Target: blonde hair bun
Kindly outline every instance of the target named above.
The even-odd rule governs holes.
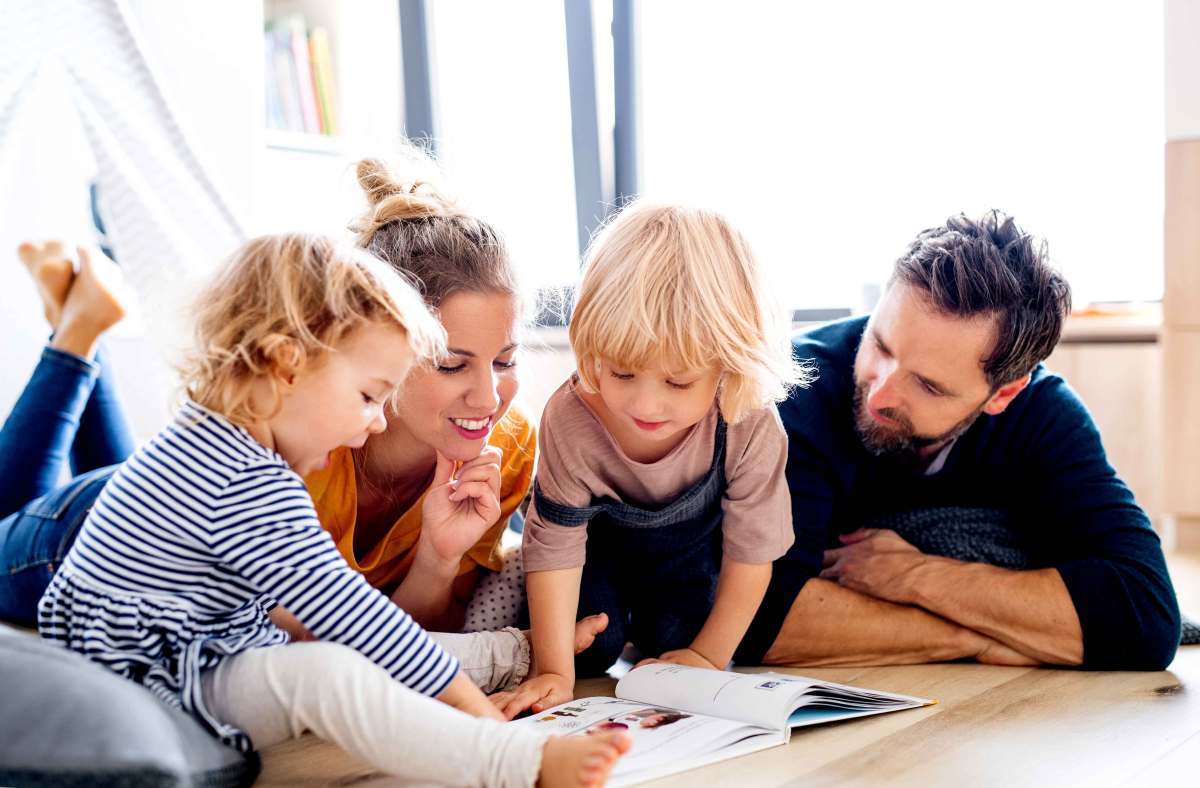
[[[428,305],[437,309],[449,296],[461,291],[504,294],[520,301],[517,279],[502,236],[489,223],[466,212],[440,187],[445,178],[425,151],[411,142],[403,143],[399,158],[390,164],[376,158],[365,158],[357,163],[356,174],[368,204],[366,212],[350,225],[357,244],[415,282]]]
[[[366,213],[350,225],[350,229],[359,234],[359,245],[365,247],[380,228],[392,222],[462,215],[455,202],[440,189],[433,175],[403,180],[396,177],[384,161],[373,158],[364,158],[356,164],[357,180],[365,195],[368,206]],[[415,149],[407,153],[415,165],[405,170],[433,169],[433,165],[424,154]]]

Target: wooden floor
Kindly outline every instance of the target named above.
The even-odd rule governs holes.
[[[1200,786],[1200,645],[1182,648],[1169,670],[1155,673],[1108,673],[953,664],[893,667],[811,669],[789,671],[823,679],[939,699],[935,706],[797,731],[790,744],[651,783],[655,786],[725,786],[858,785],[919,786],[1114,785]],[[307,737],[265,751],[260,785],[405,785],[404,781],[376,775],[334,747]],[[1170,564],[1183,609],[1200,615],[1200,556],[1171,556]],[[611,694],[612,681],[581,681],[579,695]]]

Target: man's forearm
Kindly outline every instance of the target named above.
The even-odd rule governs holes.
[[[930,556],[909,577],[903,600],[999,641],[1042,662],[1063,665],[1081,665],[1083,654],[1082,633],[1079,620],[1067,589],[1057,570],[1050,569],[1018,571]]]
[[[764,664],[797,666],[912,664],[979,657],[993,646],[988,638],[919,608],[887,602],[840,586],[827,580],[813,579],[806,583],[794,602],[774,643],[764,657]],[[1009,664],[1029,664],[1029,660],[1001,649],[1004,653],[991,661]]]

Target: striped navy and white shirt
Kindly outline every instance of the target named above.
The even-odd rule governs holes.
[[[164,430],[138,451],[115,473],[102,492],[68,555],[39,604],[39,630],[44,638],[56,641],[151,689],[160,698],[193,714],[229,744],[248,750],[249,739],[234,727],[214,718],[204,704],[199,681],[201,672],[216,666],[222,658],[253,648],[286,643],[288,636],[269,621],[268,612],[278,601],[319,638],[355,648],[411,689],[433,696],[441,692],[458,671],[457,661],[430,639],[421,627],[347,565],[318,519],[303,482],[281,457],[221,416],[188,401]]]

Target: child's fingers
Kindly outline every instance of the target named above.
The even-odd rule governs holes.
[[[566,698],[559,698],[552,687],[544,692],[530,707],[533,712],[540,712],[552,707],[561,702],[565,702]]]
[[[501,710],[507,718],[511,720],[519,713],[532,706],[539,696],[538,692],[529,688],[522,689],[518,688],[513,694],[512,698]]]

